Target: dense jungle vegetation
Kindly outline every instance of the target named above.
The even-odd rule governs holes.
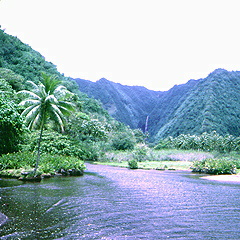
[[[30,131],[26,124],[26,119],[22,114],[24,107],[18,104],[24,99],[17,93],[26,91],[31,91],[32,86],[43,82],[45,76],[58,79],[67,90],[73,94],[67,99],[62,99],[70,101],[74,104],[75,110],[67,118],[65,126],[65,131],[61,132],[59,128],[50,119],[44,126],[44,130],[42,135],[41,152],[43,155],[43,159],[53,159],[49,162],[45,160],[41,160],[39,171],[46,172],[53,172],[75,168],[77,163],[77,168],[84,169],[83,161],[96,160],[107,150],[112,149],[123,150],[127,148],[132,150],[137,141],[143,141],[144,135],[138,130],[132,130],[125,125],[115,120],[104,110],[99,102],[89,97],[80,91],[76,82],[66,77],[58,72],[56,66],[51,63],[45,61],[44,57],[29,46],[21,42],[18,38],[11,36],[0,30],[0,136],[0,170],[23,167],[30,170],[34,164],[32,157],[28,158],[36,151],[39,139],[39,131],[36,130]],[[64,162],[62,156],[68,156]],[[30,80],[33,84],[28,84]]]
[[[174,87],[166,92],[159,92],[151,91],[143,87],[133,86],[135,87],[125,86],[102,79],[95,83],[80,79],[73,80],[59,73],[55,65],[46,61],[42,55],[15,37],[11,36],[0,30],[0,167],[1,175],[21,177],[32,171],[35,166],[36,153],[39,146],[39,136],[41,136],[41,160],[37,170],[38,174],[52,175],[56,172],[67,175],[78,174],[73,169],[78,170],[81,174],[84,169],[84,161],[105,162],[127,166],[131,168],[145,168],[166,169],[177,168],[172,163],[177,160],[178,169],[184,167],[178,162],[184,160],[175,156],[176,151],[184,151],[195,150],[198,157],[199,151],[210,152],[201,159],[192,157],[184,168],[193,166],[195,171],[219,174],[224,173],[235,173],[240,167],[238,154],[239,150],[239,137],[240,132],[239,123],[240,110],[239,106],[240,88],[240,73],[219,69],[210,74],[206,79],[192,80],[185,84]],[[34,87],[41,87],[44,82],[44,78],[56,79],[70,94],[60,96],[62,102],[71,102],[74,106],[74,110],[62,119],[63,126],[59,128],[54,122],[55,118],[45,118],[49,120],[44,122],[43,131],[29,127],[26,117],[23,113],[26,108],[25,103],[29,104],[29,99],[24,98],[20,93],[26,91],[34,93]],[[157,143],[156,148],[149,148],[146,144],[146,138]],[[236,153],[227,158],[211,152],[223,153]],[[164,151],[174,149],[168,155]],[[185,157],[190,153],[183,152]]]

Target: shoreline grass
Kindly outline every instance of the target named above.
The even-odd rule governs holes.
[[[138,169],[153,170],[191,170],[190,168],[192,164],[192,162],[188,161],[147,161],[145,162],[138,162]],[[120,162],[93,162],[93,164],[104,165],[112,166],[116,167],[120,167],[129,168],[129,166],[128,161],[124,161]]]
[[[234,159],[238,166],[232,173],[240,173],[239,165],[240,167],[240,153],[235,152],[220,154],[216,152],[208,152],[192,150],[178,150],[174,149],[160,150],[148,149],[143,152],[141,148],[133,151],[119,151],[109,152],[105,153],[104,157],[93,163],[97,164],[106,165],[112,166],[130,168],[135,169],[143,169],[170,170],[182,170],[193,171],[194,166],[196,170],[196,163],[200,164],[204,162],[208,162],[213,160],[218,164],[215,164],[216,170],[222,165],[227,164]],[[205,166],[199,166],[203,167],[203,171],[207,170]],[[215,171],[219,174],[221,174],[221,171]],[[227,171],[222,171],[223,173]]]

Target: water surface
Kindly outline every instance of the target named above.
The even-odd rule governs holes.
[[[93,165],[87,164],[88,169],[83,177],[57,177],[49,179],[45,179],[40,183],[25,183],[15,180],[0,180],[0,211],[10,219],[0,227],[0,233],[1,239],[135,239],[232,239],[240,239],[240,184],[218,182],[201,179],[199,175],[186,172],[143,170],[130,170],[123,168]]]

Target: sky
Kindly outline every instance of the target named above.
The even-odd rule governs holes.
[[[94,81],[103,78],[126,85],[133,85],[144,86],[152,90],[168,90],[176,84],[182,84],[191,79],[205,78],[211,72],[218,68],[223,68],[230,71],[240,70],[240,25],[239,0],[0,0],[0,24],[6,33],[18,37],[22,42],[26,43],[44,56],[46,60],[51,62],[57,66],[58,71],[66,76]]]

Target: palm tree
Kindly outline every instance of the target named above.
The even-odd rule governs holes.
[[[64,86],[60,85],[61,81],[54,77],[42,73],[42,82],[38,85],[31,81],[27,81],[33,86],[31,91],[26,90],[20,91],[16,94],[22,95],[24,99],[18,104],[21,106],[26,107],[24,111],[20,114],[24,117],[26,124],[30,130],[35,129],[40,129],[40,133],[38,141],[37,150],[37,155],[35,167],[34,172],[35,176],[39,164],[40,158],[40,148],[44,127],[47,121],[47,120],[51,120],[57,124],[60,128],[63,133],[64,129],[64,126],[66,122],[65,116],[69,116],[74,109],[74,104],[68,101],[65,101],[66,97],[68,97],[73,94],[67,90]]]

